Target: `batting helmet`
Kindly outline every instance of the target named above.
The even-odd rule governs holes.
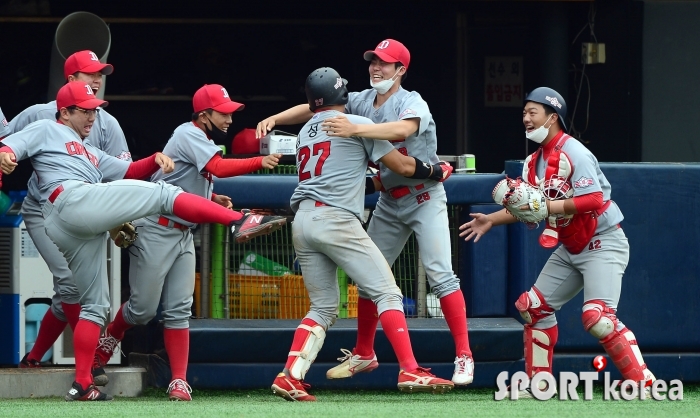
[[[567,128],[565,120],[567,112],[567,106],[565,101],[561,95],[556,91],[547,87],[539,87],[530,92],[525,99],[525,103],[529,101],[539,103],[550,107],[557,113],[560,124],[564,131],[567,132]]]
[[[348,101],[347,80],[341,78],[337,71],[329,67],[323,67],[312,72],[307,78],[305,85],[305,89],[307,98],[311,111],[315,111],[317,108],[332,105],[345,105]]]

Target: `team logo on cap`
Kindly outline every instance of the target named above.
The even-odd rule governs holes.
[[[85,87],[87,91],[87,95],[94,95],[93,90],[89,84],[85,84]]]
[[[342,79],[343,78],[337,78],[337,81],[335,85],[334,86],[335,89],[337,89],[341,87],[342,87],[343,84]]]
[[[94,52],[91,51],[89,52],[90,58],[93,62],[94,61],[99,61],[99,60],[97,56]]]
[[[562,107],[561,103],[559,103],[557,98],[555,97],[546,96],[545,99],[550,102],[552,106],[555,106],[559,108],[563,108]]]
[[[319,98],[321,99],[315,99],[315,104],[318,108],[318,106],[322,106],[323,104],[323,98]]]
[[[385,40],[381,42],[380,43],[377,47],[377,49],[385,49],[389,47],[390,43],[388,40]]]
[[[222,87],[221,89],[223,93],[223,97],[225,98],[229,98],[229,94],[228,94],[226,89]]]

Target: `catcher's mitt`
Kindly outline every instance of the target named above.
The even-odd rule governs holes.
[[[138,236],[135,226],[131,222],[127,222],[114,228],[109,231],[110,237],[114,242],[115,245],[121,248],[127,248],[134,244]]]
[[[540,189],[531,185],[520,178],[512,179],[507,177],[497,184],[492,193],[495,202],[505,207],[509,213],[519,220],[531,226],[535,226],[539,222],[547,218],[548,214],[546,203],[546,197]]]

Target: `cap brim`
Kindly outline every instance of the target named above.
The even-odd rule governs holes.
[[[376,51],[374,50],[369,50],[371,51],[366,51],[363,56],[366,61],[371,61],[372,59],[375,55],[383,61],[390,63],[400,62],[399,61],[393,57],[383,52]]]
[[[88,110],[95,109],[98,107],[104,107],[108,106],[109,102],[99,99],[89,99],[76,104],[76,106]]]
[[[232,102],[228,102],[224,103],[212,108],[214,110],[218,112],[226,114],[235,112],[244,109],[245,105],[237,102],[231,101]]]
[[[112,74],[114,69],[111,64],[106,64],[98,63],[100,64],[95,64],[87,66],[78,71],[85,73],[93,73],[100,72],[104,75],[108,75]]]

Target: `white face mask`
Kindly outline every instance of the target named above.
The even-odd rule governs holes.
[[[391,88],[395,82],[398,71],[403,67],[399,67],[392,78],[388,80],[384,80],[374,83],[370,77],[370,83],[371,87],[375,89],[379,94],[384,94],[388,92]]]
[[[549,121],[553,114],[550,115],[543,125],[536,129],[530,132],[525,131],[526,138],[535,142],[539,144],[542,143],[547,136],[548,135],[549,127],[544,127]]]

